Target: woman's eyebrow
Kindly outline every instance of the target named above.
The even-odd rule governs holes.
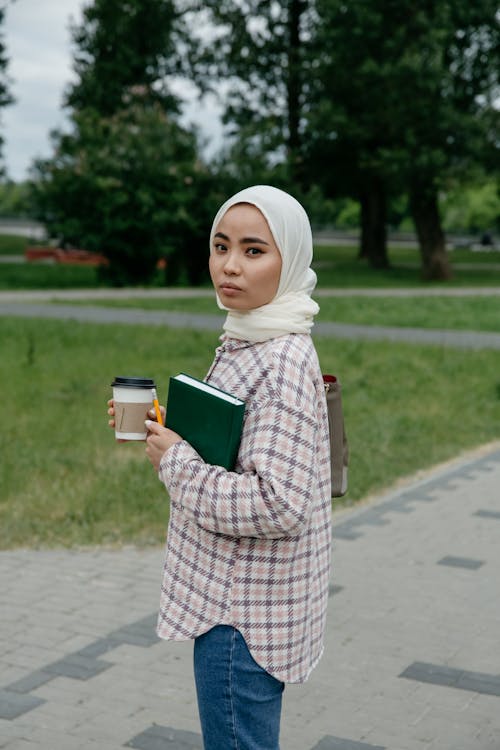
[[[257,243],[269,246],[269,243],[262,239],[257,237],[244,237],[239,241],[244,244]],[[214,234],[214,238],[220,238],[226,241],[230,241],[230,237],[223,233],[219,231]]]
[[[241,242],[245,244],[252,243],[256,243],[265,245],[269,245],[270,244],[265,241],[257,237],[245,237],[241,239]]]

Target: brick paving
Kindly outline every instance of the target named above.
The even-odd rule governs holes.
[[[282,728],[282,750],[498,750],[500,746],[500,600],[497,577],[500,564],[500,446],[499,442],[461,458],[352,509],[334,513],[334,561],[325,655],[306,685],[286,687]],[[125,549],[43,550],[0,551],[0,748],[11,750],[117,750],[128,747],[150,750],[201,750],[191,665],[192,644],[159,642],[154,633],[163,551],[159,547]]]

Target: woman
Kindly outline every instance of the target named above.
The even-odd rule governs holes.
[[[278,750],[283,683],[305,682],[322,654],[330,565],[330,473],[328,424],[322,376],[310,332],[318,306],[310,297],[317,279],[311,268],[313,238],[304,208],[289,194],[269,186],[254,186],[238,192],[219,209],[211,229],[209,267],[219,306],[227,311],[224,332],[206,381],[246,401],[245,418],[236,467],[233,472],[205,463],[188,443],[171,430],[148,420],[147,456],[170,494],[171,510],[158,625],[159,637],[176,640],[195,638],[194,663],[198,702],[205,750]]]

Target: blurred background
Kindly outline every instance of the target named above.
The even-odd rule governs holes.
[[[446,2],[306,0],[252,0],[232,2],[185,0],[48,0],[41,5],[25,0],[9,0],[0,10],[0,130],[4,168],[0,186],[0,214],[6,235],[20,220],[31,223],[16,231],[45,244],[95,253],[96,279],[106,285],[200,283],[205,282],[206,233],[215,208],[228,193],[255,182],[269,182],[292,192],[305,204],[319,243],[354,247],[363,266],[377,270],[391,267],[391,245],[412,248],[416,275],[425,280],[448,280],[453,274],[453,250],[494,251],[499,249],[500,211],[499,184],[500,40],[498,4],[492,0]],[[17,255],[20,246],[3,248],[3,255]]]

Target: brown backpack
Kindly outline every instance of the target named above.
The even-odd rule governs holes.
[[[341,384],[336,376],[324,374],[323,376],[327,406],[330,442],[331,486],[331,497],[341,497],[346,493],[348,484],[348,472],[349,450],[343,415],[341,393]]]

